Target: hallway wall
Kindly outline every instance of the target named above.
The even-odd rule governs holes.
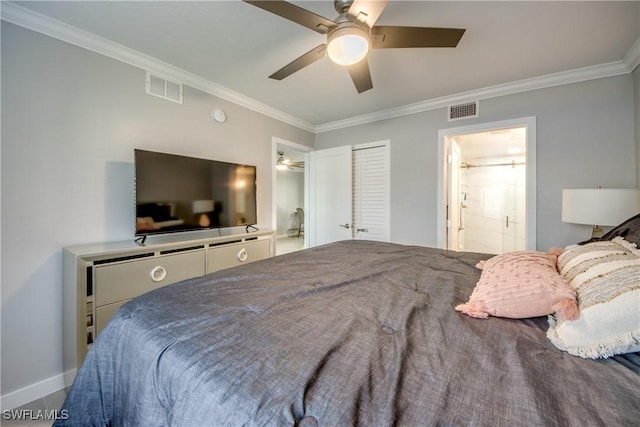
[[[277,205],[276,210],[277,226],[276,233],[278,237],[287,237],[288,228],[297,227],[297,216],[295,215],[296,209],[304,207],[304,172],[295,170],[277,170]]]

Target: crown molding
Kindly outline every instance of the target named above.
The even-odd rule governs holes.
[[[498,97],[556,86],[630,73],[629,67],[622,61],[614,62],[567,71],[550,74],[542,76],[455,94],[385,110],[320,125],[315,127],[315,132],[320,133],[397,117],[433,110],[457,104]]]
[[[640,64],[640,39],[637,40],[622,60],[613,62],[566,71],[441,97],[319,125],[313,124],[182,69],[155,58],[36,12],[13,3],[2,1],[0,9],[0,19],[134,66],[154,72],[168,78],[179,81],[187,85],[283,122],[313,133],[319,133],[432,110],[446,107],[453,104],[475,101],[567,84],[630,73]]]
[[[206,79],[155,58],[75,27],[13,3],[1,1],[0,18],[5,21],[114,59],[136,67],[156,73],[168,78],[179,81],[187,85],[278,120],[311,132],[315,131],[314,125],[296,117]]]
[[[633,72],[638,65],[640,65],[640,37],[633,45],[627,53],[623,59],[623,61],[628,68],[629,72]]]

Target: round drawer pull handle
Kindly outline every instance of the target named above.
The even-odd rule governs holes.
[[[161,266],[155,266],[150,272],[150,276],[152,281],[156,282],[160,282],[166,278],[167,272],[165,268]]]
[[[243,262],[247,260],[248,258],[248,254],[245,248],[243,248],[238,252],[237,257],[240,262]]]

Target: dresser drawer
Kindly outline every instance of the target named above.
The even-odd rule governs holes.
[[[238,243],[223,245],[209,248],[207,255],[207,272],[211,272],[239,265],[246,263],[263,259],[270,257],[270,248],[271,244],[269,239],[262,239],[260,240],[255,240]]]
[[[96,321],[95,323],[96,327],[96,337],[106,325],[110,319],[120,307],[130,300],[126,300],[118,302],[99,307],[96,310]]]
[[[191,252],[187,252],[146,259],[139,259],[116,264],[100,265],[95,268],[95,303],[96,307],[133,298],[154,289],[186,279],[204,275],[204,249]]]

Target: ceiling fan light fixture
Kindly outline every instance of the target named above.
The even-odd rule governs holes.
[[[283,157],[284,153],[282,152],[278,152],[279,157],[276,161],[276,168],[279,170],[285,170],[289,167],[288,166],[289,161]]]
[[[367,30],[357,25],[347,25],[338,27],[328,35],[327,50],[327,54],[332,61],[338,64],[347,66],[355,64],[361,61],[368,53],[370,49],[370,37]]]

